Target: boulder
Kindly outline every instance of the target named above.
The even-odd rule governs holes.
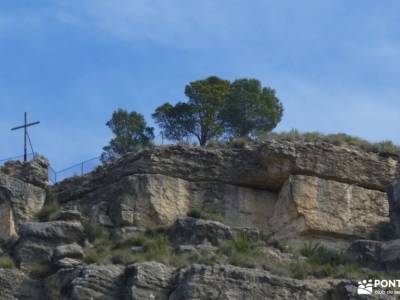
[[[82,221],[82,217],[81,213],[77,210],[61,210],[54,218],[54,220],[59,221]]]
[[[127,226],[129,227],[124,227],[114,228],[112,231],[112,237],[118,240],[126,240],[135,238],[144,233],[145,233],[146,229],[145,227]]]
[[[352,185],[331,180],[327,180],[316,177],[300,175],[291,175],[281,191],[274,209],[274,214],[270,223],[276,235],[280,237],[307,236],[334,238],[368,238],[371,233],[375,231],[377,227],[384,223],[389,223],[389,208],[386,194],[380,191],[367,189],[356,185]]]
[[[72,243],[72,244],[58,246],[54,251],[53,254],[53,259],[54,261],[59,260],[66,257],[71,258],[82,258],[83,256],[83,250],[81,246],[76,243]]]
[[[80,222],[54,221],[47,222],[26,222],[22,224],[19,230],[19,235],[21,239],[36,239],[41,240],[47,242],[74,243],[72,242],[82,243],[84,238],[83,227]]]
[[[126,272],[126,276],[128,277],[127,282],[126,300],[156,299],[161,300],[169,300],[169,295],[174,286],[174,275],[175,269],[156,262],[145,262],[143,263],[138,263],[128,266]]]
[[[58,269],[67,268],[74,268],[83,264],[81,260],[67,257],[65,257],[54,262],[54,266]]]
[[[106,265],[102,266],[92,265],[85,266],[80,269],[80,273],[71,282],[70,287],[71,299],[81,300],[92,299],[98,299],[111,300],[122,299],[123,295],[124,273],[124,269],[122,266],[114,265]]]
[[[102,187],[80,199],[79,204],[80,210],[94,222],[108,226],[149,226],[170,225],[179,217],[185,216],[189,208],[189,204],[188,183],[183,180],[162,175],[152,174],[143,174],[124,177],[119,181]]]
[[[15,248],[14,253],[20,266],[24,268],[26,266],[33,263],[49,263],[51,260],[53,252],[57,247],[62,245],[76,243],[82,244],[84,240],[84,234],[82,225],[78,222],[54,221],[49,222],[27,222],[22,224],[19,231],[20,238]]]
[[[18,229],[18,225],[22,222],[33,220],[35,216],[42,208],[44,204],[46,196],[45,190],[41,188],[25,182],[19,179],[6,175],[2,175],[0,172],[0,238],[4,239],[16,233]]]
[[[19,179],[24,182],[29,183],[35,186],[43,188],[47,188],[48,178],[48,171],[49,163],[47,159],[41,156],[37,156],[32,160],[27,162],[17,161],[9,161],[5,163],[3,167],[0,167],[0,173],[2,173]]]
[[[191,218],[186,218],[179,219],[169,228],[168,233],[168,237],[172,243],[176,245],[185,244],[198,244],[209,243],[216,246],[220,245],[221,241],[232,240],[233,238],[233,233],[229,227],[219,222],[207,220]]]
[[[79,277],[82,271],[82,267],[78,266],[71,268],[64,268],[60,266],[59,270],[55,273],[43,279],[43,283],[44,291],[41,299],[57,300],[64,299],[71,299],[70,294],[72,287],[72,282],[74,279]]]
[[[87,266],[78,266],[74,268],[67,268],[61,269],[53,275],[45,279],[44,283],[46,295],[47,298],[41,298],[44,299],[64,299],[83,300],[94,299],[111,300],[124,299],[124,294],[125,290],[124,285],[124,269],[122,266],[114,265],[104,265],[100,266],[96,265],[91,265]]]

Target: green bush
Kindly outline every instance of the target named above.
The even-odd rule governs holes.
[[[15,264],[13,260],[10,256],[6,255],[4,255],[0,257],[0,268],[6,269],[10,269],[15,268]]]
[[[353,263],[352,259],[343,251],[338,251],[326,248],[326,247],[317,243],[314,244],[310,242],[304,245],[300,250],[300,253],[304,256],[308,258],[311,263],[322,265],[327,264],[334,267],[340,265],[344,265],[348,264]]]
[[[120,249],[116,249],[112,250],[111,255],[111,262],[114,264],[120,264],[127,265],[136,262],[144,260],[142,259],[138,259],[142,256],[134,253],[133,252],[130,248],[122,248]]]
[[[202,219],[203,217],[201,210],[194,208],[193,208],[188,211],[187,216],[190,217],[198,219]]]
[[[216,221],[223,223],[224,222],[224,218],[221,214],[217,213],[210,212],[201,210],[197,208],[191,208],[187,214],[188,217],[192,217],[192,218],[209,220]]]
[[[259,245],[253,242],[243,235],[240,235],[233,240],[224,243],[218,248],[219,261],[242,267],[251,268],[257,267],[261,266],[264,262],[265,256],[261,253]]]
[[[215,140],[211,140],[207,143],[206,147],[209,148],[221,148],[226,146],[225,143]]]
[[[39,264],[40,263],[37,263],[33,264],[28,267],[28,271],[31,276],[35,278],[44,278],[51,274],[52,270],[50,265],[49,263],[45,263]]]
[[[292,129],[291,131],[278,133],[274,132],[265,133],[260,135],[258,140],[262,141],[271,139],[292,141],[315,142],[325,142],[330,143],[336,145],[348,145],[356,147],[368,152],[382,153],[382,152],[394,154],[400,154],[400,145],[395,145],[392,141],[370,142],[361,138],[343,133],[329,134],[324,134],[317,132],[310,132],[302,133],[296,129]]]
[[[234,148],[244,148],[252,142],[247,138],[239,137],[237,138],[235,138],[228,142],[229,146],[233,147]]]
[[[243,235],[240,235],[234,239],[233,242],[235,250],[240,253],[249,253],[252,249],[252,243],[247,237]]]
[[[174,255],[172,247],[167,239],[163,235],[155,233],[156,232],[150,230],[148,234],[142,234],[133,238],[121,241],[106,239],[104,237],[95,239],[93,247],[85,249],[84,261],[89,264],[94,263],[102,264],[109,263],[128,264],[139,261],[151,260],[168,263],[172,263],[174,260]],[[134,253],[131,248],[133,246],[140,246],[144,247],[144,253]]]
[[[290,264],[290,270],[293,277],[299,279],[305,279],[312,271],[311,265],[306,262],[302,261],[300,261]]]
[[[96,240],[109,240],[110,238],[110,236],[108,230],[104,227],[98,224],[92,223],[85,223],[84,226],[84,231],[86,235],[86,236],[90,242],[94,242]]]
[[[271,245],[271,246],[275,248],[284,253],[292,252],[292,250],[291,248],[287,243],[283,241],[274,240],[270,243]]]
[[[49,201],[51,202],[46,202],[40,212],[38,212],[36,216],[39,221],[44,222],[53,220],[56,215],[58,214],[61,209],[59,204],[58,203],[54,201]]]
[[[101,263],[101,262],[104,257],[105,256],[94,248],[90,248],[85,250],[85,254],[83,260],[85,263],[90,264],[97,263]]]

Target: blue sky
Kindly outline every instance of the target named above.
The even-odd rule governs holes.
[[[184,84],[213,74],[232,80],[243,77],[259,78],[264,85],[274,87],[285,108],[285,117],[276,130],[281,131],[296,128],[302,131],[318,130],[325,133],[344,132],[375,141],[390,139],[400,144],[400,58],[400,1],[352,0],[275,1],[259,0],[248,1],[240,0],[172,0],[168,1],[154,0],[56,0],[14,1],[0,0],[0,159],[22,153],[22,133],[11,132],[9,128],[22,122],[23,112],[28,110],[31,120],[39,120],[43,123],[30,131],[35,149],[48,157],[55,168],[59,169],[99,154],[112,136],[105,124],[113,110],[120,107],[141,112],[152,125],[150,115],[157,106],[166,101],[184,101]]]

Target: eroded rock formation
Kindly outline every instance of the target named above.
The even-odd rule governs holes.
[[[309,235],[347,239],[356,237],[365,238],[380,224],[389,222],[389,212],[386,189],[395,178],[399,168],[398,161],[394,158],[324,143],[296,143],[272,141],[261,145],[241,148],[224,148],[212,149],[180,146],[158,147],[127,156],[86,176],[67,180],[55,186],[59,202],[77,206],[93,221],[109,226],[170,225],[178,218],[184,216],[192,208],[197,208],[222,217],[225,223],[234,226],[255,227],[269,234],[276,234],[280,237],[288,235]]]
[[[117,299],[357,299],[356,283],[339,272],[335,273],[321,262],[316,270],[306,270],[308,258],[321,249],[310,244],[303,253],[289,247],[319,242],[333,248],[339,248],[345,252],[322,252],[330,259],[334,259],[338,270],[345,267],[348,257],[361,264],[360,276],[366,276],[370,270],[378,272],[395,272],[400,269],[399,240],[384,241],[392,237],[387,230],[393,226],[400,233],[400,184],[394,180],[399,176],[400,164],[396,158],[323,143],[300,143],[271,141],[259,145],[236,148],[203,148],[184,146],[160,146],[130,154],[87,175],[68,179],[52,187],[47,186],[47,162],[40,158],[28,163],[10,162],[0,169],[0,238],[5,241],[0,244],[0,299],[48,299],[52,300]],[[43,208],[55,210],[43,220],[36,217]],[[385,239],[380,234],[385,230]]]

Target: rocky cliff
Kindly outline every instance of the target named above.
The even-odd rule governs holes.
[[[0,262],[0,299],[357,299],[355,281],[396,272],[400,263],[400,243],[396,240],[400,225],[400,184],[395,182],[400,173],[400,164],[397,158],[324,143],[301,143],[270,141],[263,144],[239,147],[204,148],[184,146],[160,146],[127,155],[84,176],[71,178],[52,186],[47,185],[47,162],[41,158],[28,163],[10,162],[0,169],[0,236],[2,240]]]

